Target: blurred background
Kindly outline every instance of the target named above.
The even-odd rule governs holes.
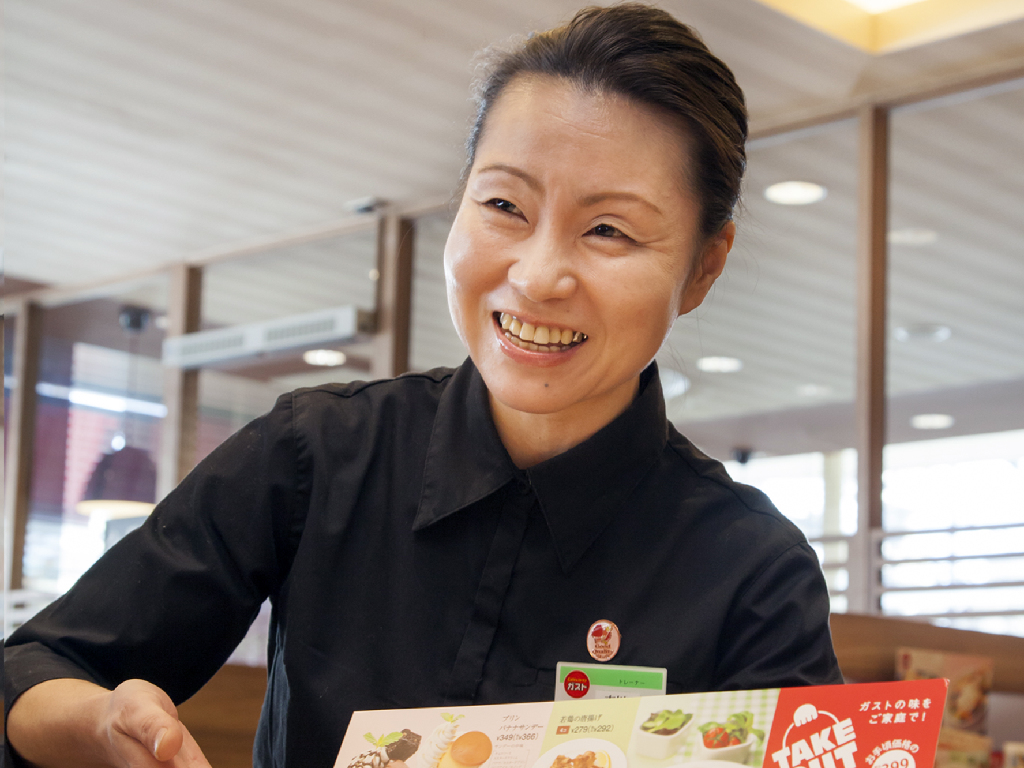
[[[6,0],[5,13],[4,319],[6,486],[5,589],[16,591],[5,615],[5,632],[71,585],[104,549],[131,528],[194,462],[290,388],[459,364],[465,356],[446,308],[441,260],[471,112],[470,90],[480,49],[566,20],[578,6],[565,0],[149,0]],[[665,0],[659,4],[693,27],[734,70],[748,98],[752,136],[738,238],[726,272],[701,310],[679,320],[659,358],[672,422],[736,478],[762,488],[811,539],[825,567],[835,610],[909,617],[953,627],[1024,636],[1024,3],[919,0],[900,8],[831,1]],[[258,642],[238,654],[259,661]]]

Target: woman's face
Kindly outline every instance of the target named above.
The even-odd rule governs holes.
[[[688,153],[680,132],[652,111],[621,96],[581,91],[565,81],[546,77],[520,77],[511,83],[492,107],[445,250],[445,270],[449,304],[455,326],[490,391],[493,405],[536,414],[608,411],[609,419],[626,407],[634,395],[640,373],[654,357],[678,315],[697,306],[720,271],[732,239],[732,224],[708,245],[700,241],[697,205],[684,179]]]

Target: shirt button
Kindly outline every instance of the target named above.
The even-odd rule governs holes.
[[[532,487],[528,483],[521,481],[517,481],[516,488],[519,494],[524,496],[529,495],[532,491]]]

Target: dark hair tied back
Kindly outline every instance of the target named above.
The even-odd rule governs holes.
[[[701,233],[706,237],[717,233],[731,217],[738,200],[746,159],[747,118],[743,94],[730,69],[710,52],[695,32],[663,10],[637,3],[626,3],[605,8],[591,7],[581,10],[567,25],[532,35],[518,47],[497,57],[478,89],[476,119],[467,142],[467,172],[471,168],[488,113],[508,84],[517,76],[532,74],[564,78],[579,87],[623,95],[683,123],[693,143],[692,158],[695,167],[687,174],[701,207]]]

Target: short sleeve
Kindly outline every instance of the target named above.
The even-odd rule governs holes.
[[[266,597],[275,595],[287,572],[304,514],[304,476],[293,425],[293,395],[283,395],[269,414],[250,423],[210,454],[157,507],[141,528],[133,531],[96,562],[67,593],[11,635],[5,647],[5,714],[24,691],[45,680],[63,677],[85,679],[110,689],[126,679],[143,678],[163,688],[177,704],[190,696],[214,674],[241,640]]]
[[[754,689],[843,683],[842,677],[832,644],[829,623],[829,599],[825,582],[814,552],[805,542],[791,546],[766,566],[736,598],[730,610],[720,639],[717,669],[731,671],[718,681],[718,689]]]

